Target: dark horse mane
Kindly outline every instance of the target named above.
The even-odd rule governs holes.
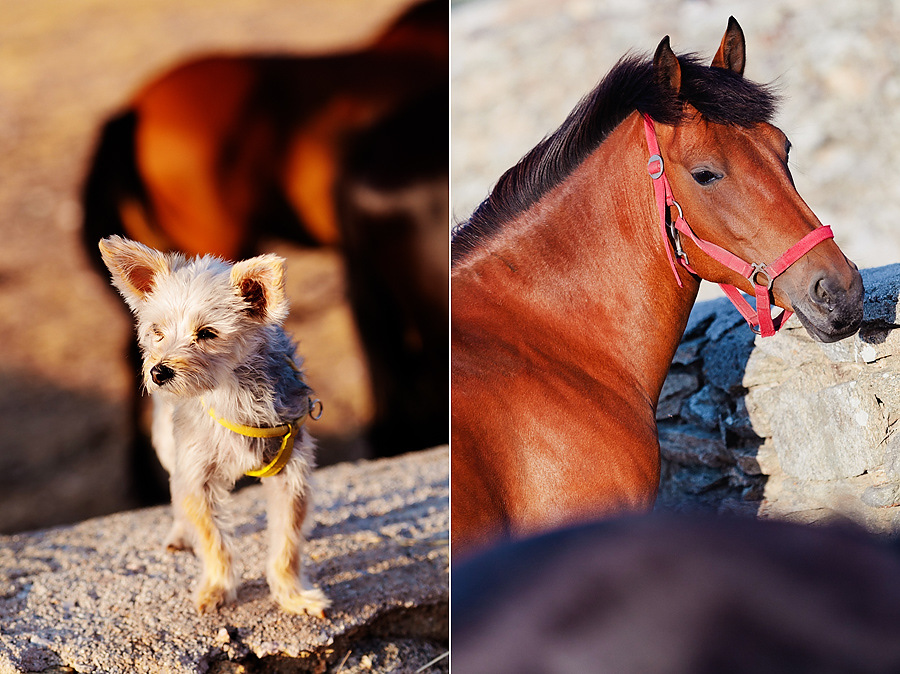
[[[652,60],[629,54],[620,60],[594,90],[584,97],[559,128],[527,153],[521,161],[502,175],[489,196],[475,211],[469,219],[454,230],[451,246],[451,258],[453,265],[462,260],[482,242],[499,230],[503,224],[532,206],[551,189],[567,178],[633,110],[648,114],[662,124],[677,124],[685,113],[685,105],[690,104],[709,122],[747,127],[770,120],[775,112],[777,98],[770,87],[752,82],[729,70],[702,65],[697,54],[678,55],[681,68],[681,87],[677,95],[657,81]]]

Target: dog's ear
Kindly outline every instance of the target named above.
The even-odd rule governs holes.
[[[157,276],[169,272],[169,262],[164,254],[137,242],[118,236],[111,236],[100,241],[99,246],[103,261],[111,273],[113,282],[133,311],[137,311],[141,304],[154,289]]]
[[[280,324],[286,319],[288,312],[288,303],[285,292],[284,281],[284,259],[276,255],[267,254],[236,263],[231,270],[231,281],[237,292],[247,304],[247,314],[256,320],[264,322]]]

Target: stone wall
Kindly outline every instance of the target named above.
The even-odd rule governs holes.
[[[664,462],[659,508],[679,510],[702,509],[737,512],[809,522],[849,519],[874,532],[897,532],[900,526],[900,491],[900,434],[895,433],[900,415],[900,334],[896,310],[900,291],[900,264],[864,270],[865,299],[864,320],[859,334],[831,345],[814,342],[794,317],[776,337],[756,338],[739,315],[725,299],[697,304],[661,395],[658,417]]]

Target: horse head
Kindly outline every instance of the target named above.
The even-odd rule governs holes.
[[[788,164],[790,142],[784,133],[767,121],[758,121],[759,115],[748,110],[749,124],[720,122],[703,112],[704,102],[723,93],[703,90],[682,72],[693,63],[675,55],[666,36],[658,46],[653,62],[655,80],[661,95],[681,100],[682,117],[674,124],[654,123],[665,171],[679,210],[697,235],[683,236],[671,229],[669,241],[694,273],[706,280],[731,285],[751,294],[761,285],[767,285],[773,303],[795,313],[809,333],[819,341],[833,342],[856,333],[862,321],[863,284],[857,267],[845,257],[828,232],[776,276],[765,269],[823,225],[796,190]],[[757,103],[741,96],[746,46],[742,30],[733,16],[710,67],[726,88],[718,106],[728,106],[731,119],[740,119],[742,105],[751,108]],[[743,273],[708,255],[701,245],[710,242],[748,264]]]

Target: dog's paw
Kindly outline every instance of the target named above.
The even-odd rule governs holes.
[[[193,547],[185,538],[178,538],[176,539],[170,538],[165,541],[165,550],[172,553],[184,551],[189,552],[193,552]]]
[[[236,597],[236,590],[217,584],[205,583],[199,587],[195,595],[195,604],[198,610],[201,614],[216,610],[222,605],[232,602]]]
[[[299,614],[306,613],[312,616],[323,618],[325,617],[325,610],[330,606],[331,602],[322,591],[316,588],[308,589],[297,589],[287,592],[278,593],[275,597],[277,602],[283,610],[290,613]]]
[[[193,547],[187,535],[182,527],[175,523],[171,529],[165,541],[164,546],[168,552],[186,551],[193,552]]]

